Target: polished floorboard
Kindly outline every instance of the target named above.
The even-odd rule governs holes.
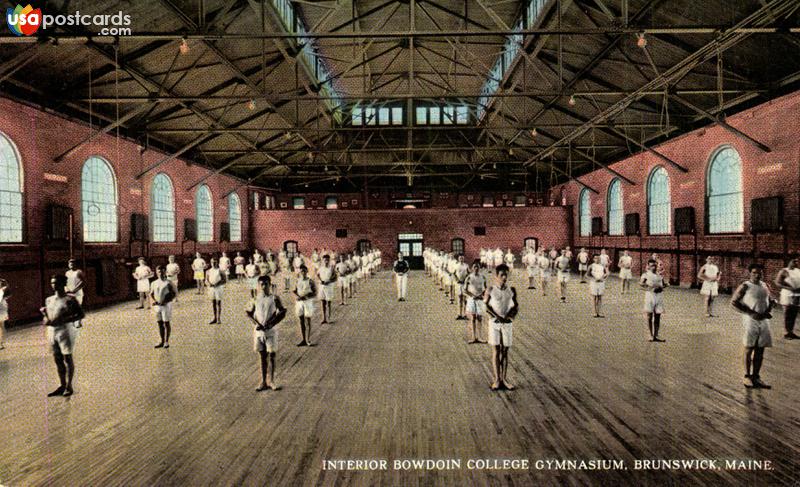
[[[558,303],[554,285],[546,297],[528,289],[520,271],[511,276],[520,298],[521,312],[515,323],[508,378],[518,387],[512,392],[491,392],[490,347],[465,344],[466,321],[455,321],[456,310],[421,272],[411,273],[408,302],[395,300],[390,272],[383,272],[360,286],[358,296],[345,307],[336,306],[333,325],[319,326],[319,305],[312,334],[317,347],[297,348],[297,321],[292,312],[280,326],[276,381],[282,390],[255,393],[259,377],[258,355],[251,350],[251,326],[242,314],[248,296],[244,284],[230,283],[226,289],[222,325],[207,325],[212,311],[206,297],[183,291],[175,308],[170,350],[154,350],[158,332],[150,314],[126,303],[89,313],[77,344],[75,394],[69,398],[46,398],[58,382],[42,326],[11,330],[0,356],[0,485],[127,485],[796,485],[800,478],[800,343],[782,340],[782,313],[778,310],[771,324],[775,346],[767,351],[762,376],[773,390],[750,390],[742,386],[740,319],[722,296],[717,303],[719,318],[703,318],[701,297],[694,290],[667,289],[662,344],[648,343],[639,290],[621,297],[616,280],[608,283],[604,319],[592,318],[587,286],[571,280],[567,304]],[[603,460],[623,460],[628,470],[468,470],[466,460],[487,458]],[[635,459],[770,460],[771,470],[633,470]],[[388,459],[389,471],[324,471],[323,459]],[[454,470],[392,470],[393,459],[462,459],[462,468]]]

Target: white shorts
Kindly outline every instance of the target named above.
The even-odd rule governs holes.
[[[314,316],[314,304],[313,299],[309,298],[295,303],[295,312],[297,317],[300,318],[304,317],[309,318]]]
[[[539,272],[537,267],[527,267],[527,273],[529,278],[533,278],[538,276]]]
[[[590,281],[590,295],[595,296],[602,296],[604,293],[605,281]]]
[[[578,270],[581,271],[587,271],[588,269],[588,264],[584,264],[580,263],[578,265]]]
[[[332,284],[320,285],[319,298],[325,301],[332,301],[335,296],[335,284],[331,283]]]
[[[800,295],[786,289],[781,289],[780,294],[779,303],[784,306],[800,306]]]
[[[152,309],[155,317],[156,321],[170,322],[172,313],[172,303],[168,303],[164,305],[154,305]]]
[[[337,280],[340,287],[346,287],[347,285],[347,280],[345,276],[339,276]]]
[[[549,268],[547,269],[541,269],[540,267],[540,271],[539,274],[542,279],[549,279],[551,275],[551,272]]]
[[[718,296],[718,288],[719,286],[717,281],[703,281],[700,292],[701,295],[712,296]]]
[[[250,290],[257,290],[258,288],[258,277],[250,277],[248,278],[247,278]]]
[[[236,274],[239,275],[244,275],[245,273],[245,269],[243,265],[236,265]]]
[[[142,293],[148,293],[150,290],[150,283],[149,279],[141,279],[137,280],[137,292]]]
[[[204,280],[205,276],[204,271],[195,271],[194,274],[194,279],[197,280]]]
[[[482,316],[485,312],[486,307],[484,301],[481,299],[476,299],[468,296],[466,304],[466,312],[478,316]]]
[[[456,296],[460,296],[464,295],[464,285],[456,281],[455,284],[455,292]]]
[[[268,330],[254,330],[253,335],[253,348],[255,352],[265,351],[268,353],[275,353],[277,349],[276,330],[274,327]]]
[[[557,276],[558,283],[559,282],[563,282],[565,283],[569,281],[570,277],[570,275],[568,271],[558,271]]]
[[[759,321],[755,320],[748,315],[744,314],[742,315],[743,331],[743,345],[746,347],[772,347],[772,339],[768,319]]]
[[[663,292],[657,293],[650,291],[646,291],[644,299],[644,307],[643,309],[645,313],[652,313],[659,314],[663,313],[664,309],[663,304]]]
[[[623,268],[624,269],[620,269],[619,276],[620,279],[630,279],[632,278],[632,274],[631,269]]]
[[[68,293],[75,297],[79,304],[83,304],[84,295],[84,291],[82,289],[73,293]],[[148,290],[149,292],[149,288],[148,286]]]
[[[443,285],[446,286],[450,286],[451,282],[451,277],[449,274],[443,273],[442,280]]]
[[[172,283],[175,286],[176,292],[179,288],[179,281],[177,276],[170,276],[169,278],[168,276],[168,281]]]
[[[74,327],[73,323],[68,323],[60,327],[46,326],[46,336],[48,343],[54,350],[57,346],[62,355],[68,355],[73,353],[75,346],[75,342],[78,335],[78,330]]]
[[[209,286],[208,291],[209,296],[212,300],[221,301],[224,293],[224,286],[220,285],[216,286]]]
[[[490,322],[488,333],[488,344],[494,346],[501,345],[501,338],[502,340],[502,346],[509,347],[512,345],[512,337],[513,323],[498,323],[493,318]]]

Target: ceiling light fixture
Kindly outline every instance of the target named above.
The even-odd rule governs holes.
[[[252,111],[256,109],[256,104],[255,100],[251,99],[248,103],[248,105],[247,106],[250,111]]]
[[[644,33],[639,33],[641,34],[637,34],[637,46],[640,48],[645,48],[647,45],[647,40]]]
[[[179,50],[180,54],[185,55],[189,53],[190,49],[186,38],[183,38],[179,47]]]
[[[536,137],[538,134],[537,129],[535,127],[530,130],[531,137]]]
[[[571,95],[568,101],[568,104],[571,106],[575,106],[576,104],[576,100],[574,95]]]

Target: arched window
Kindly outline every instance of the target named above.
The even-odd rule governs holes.
[[[591,211],[589,190],[585,188],[580,192],[579,205],[579,230],[580,236],[591,236]]]
[[[240,242],[242,238],[241,233],[241,212],[240,199],[236,193],[231,193],[228,198],[228,218],[230,229],[230,242]]]
[[[451,251],[456,255],[464,254],[465,246],[465,242],[463,238],[453,238],[451,241]]]
[[[115,178],[109,163],[100,157],[92,156],[83,164],[81,185],[82,205],[82,218],[84,242],[114,242],[118,241],[117,187]]]
[[[710,162],[707,177],[707,228],[710,233],[735,233],[742,232],[744,227],[743,204],[742,175],[742,165],[740,157],[736,150],[729,146],[724,146],[716,151]]]
[[[22,232],[23,224],[22,214],[23,210],[22,201],[23,180],[22,167],[18,153],[12,141],[0,133],[0,243],[22,243]]]
[[[624,219],[623,200],[621,182],[619,179],[615,179],[610,183],[607,198],[607,211],[608,231],[609,235],[623,235]]]
[[[529,249],[531,249],[535,251],[538,247],[538,239],[534,237],[528,237],[524,239],[524,248]]]
[[[658,166],[651,171],[648,182],[647,193],[648,229],[648,233],[652,235],[664,235],[670,233],[671,225],[671,200],[669,184],[669,177],[666,170],[662,167]]]
[[[293,259],[296,254],[297,254],[299,250],[297,241],[290,240],[284,242],[284,249],[289,259]]]
[[[152,238],[154,242],[175,242],[175,215],[174,192],[173,186],[169,177],[163,173],[159,173],[153,180],[151,188],[151,214],[150,218],[152,226]]]
[[[212,198],[210,190],[206,185],[201,185],[196,192],[195,204],[197,227],[197,234],[198,242],[209,242],[213,240],[213,209]]]

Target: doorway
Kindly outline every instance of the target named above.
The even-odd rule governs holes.
[[[414,269],[418,270],[424,268],[423,255],[423,235],[416,233],[403,233],[398,235],[398,252],[402,253],[409,265],[410,269]]]

